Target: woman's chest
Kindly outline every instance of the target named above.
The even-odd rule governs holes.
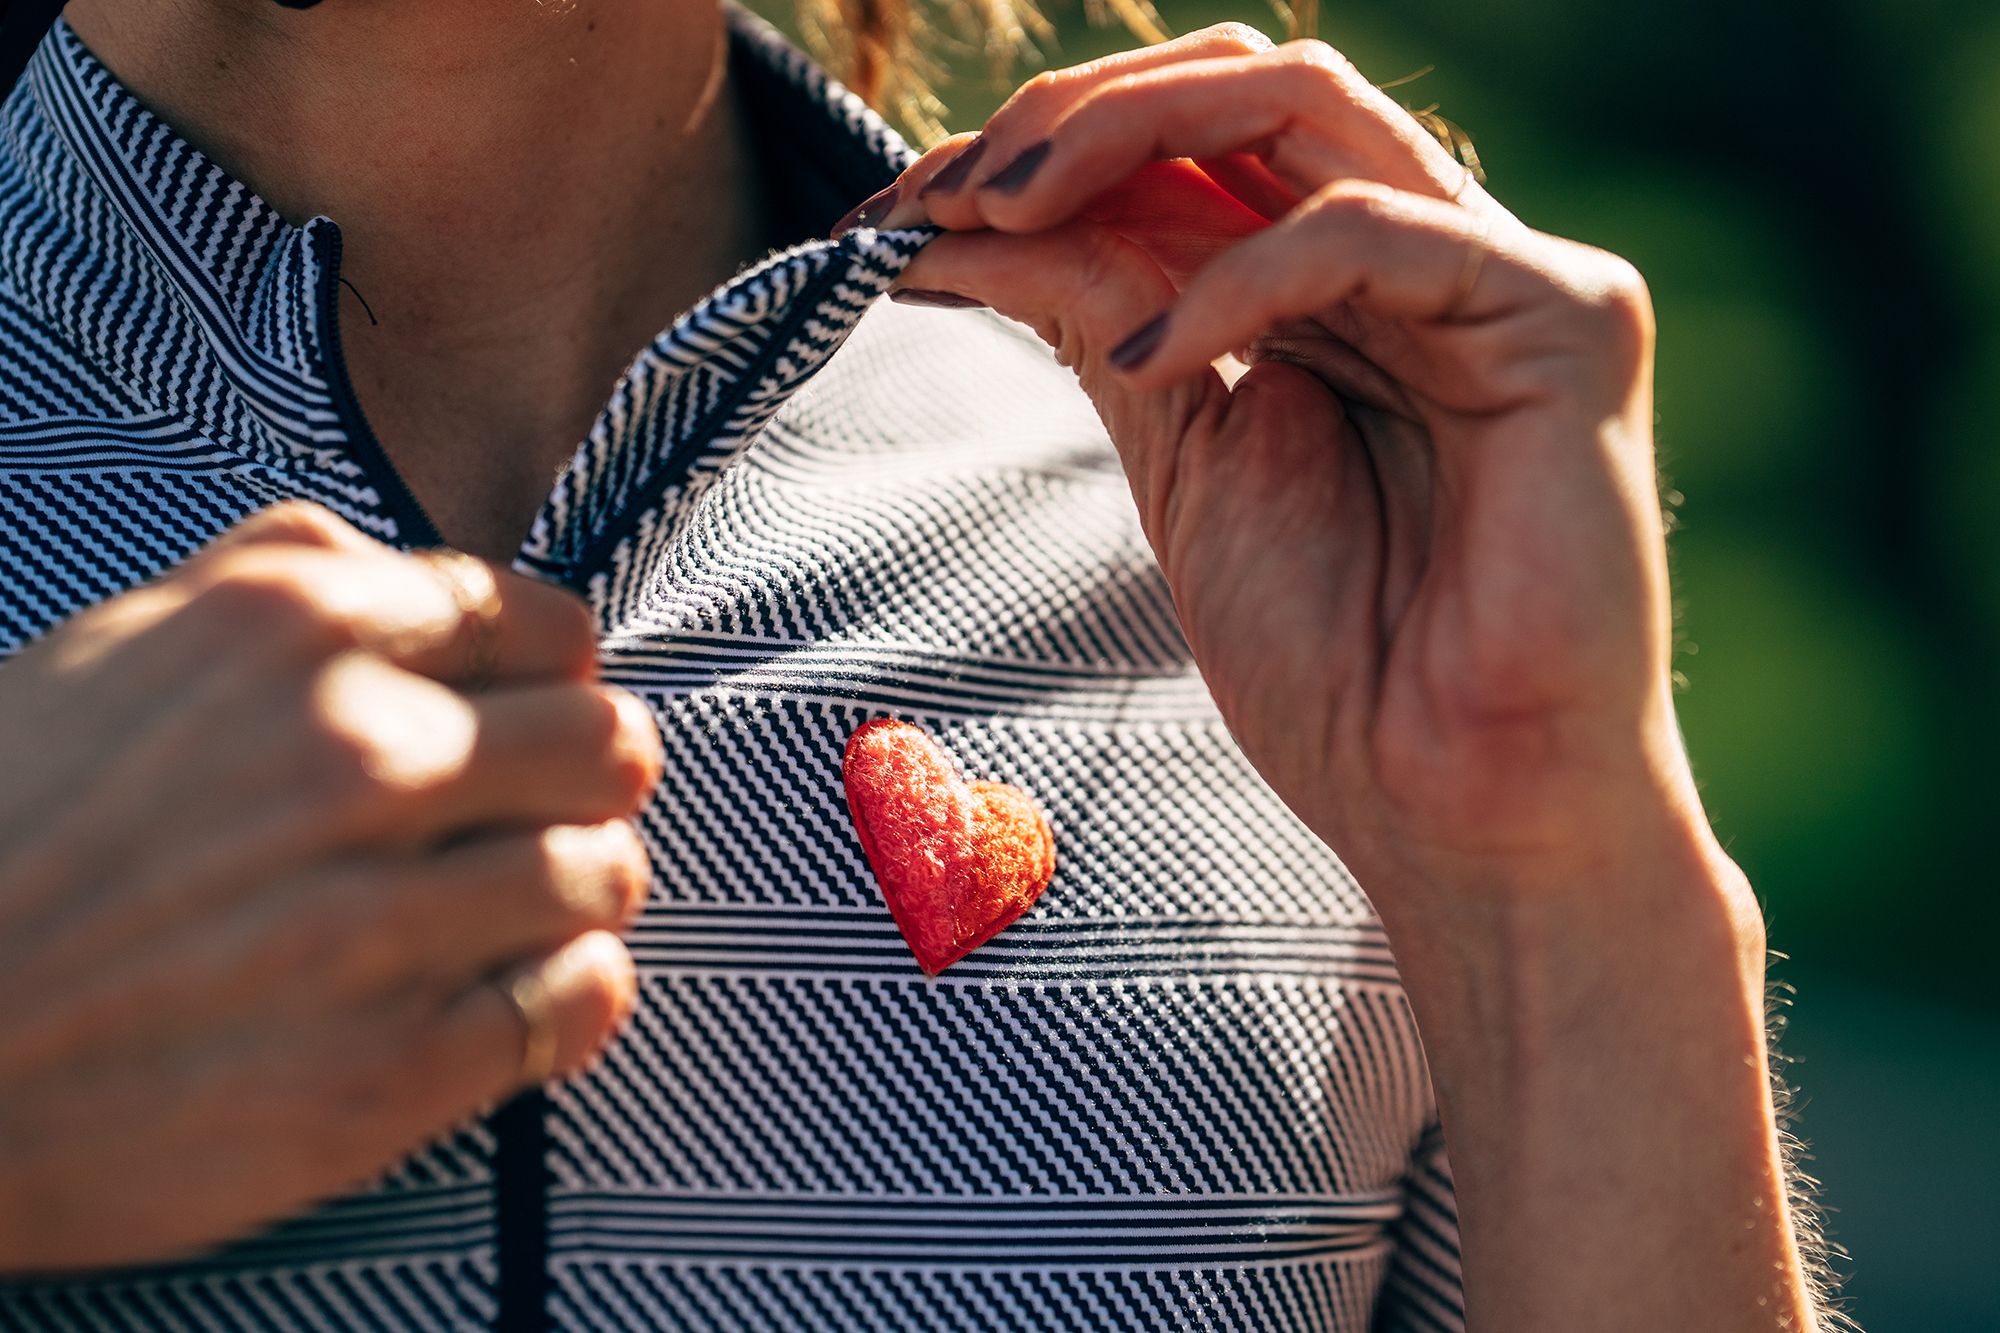
[[[584,1270],[643,1230],[646,1252],[665,1265],[745,1264],[802,1271],[840,1259],[924,1272],[934,1265],[1062,1264],[1093,1272],[1207,1256],[1373,1266],[1431,1109],[1422,1056],[1380,924],[1337,860],[1270,795],[1234,746],[1189,661],[1115,476],[1015,447],[1011,466],[922,467],[905,454],[832,463],[781,428],[594,592],[608,612],[604,673],[651,703],[667,756],[666,775],[639,822],[657,871],[654,895],[629,937],[642,984],[635,1022],[599,1070],[558,1092],[551,1107],[557,1247]],[[855,833],[842,782],[842,752],[856,728],[885,715],[916,722],[972,777],[1017,785],[1046,810],[1057,846],[1054,880],[1022,919],[934,979],[920,971],[888,910]]]

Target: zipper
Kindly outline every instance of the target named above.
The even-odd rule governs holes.
[[[548,1172],[547,1095],[539,1088],[518,1094],[490,1117],[496,1143],[493,1161],[495,1216],[496,1311],[494,1333],[541,1333],[545,1329],[548,1292]],[[334,409],[347,437],[350,454],[377,488],[407,547],[434,547],[446,544],[437,528],[388,457],[360,409],[340,339],[338,299],[342,236],[336,224],[324,223],[318,308]]]
[[[345,358],[339,323],[339,271],[344,239],[336,223],[323,222],[320,284],[318,293],[319,319],[334,409],[347,436],[348,450],[383,496],[384,507],[395,520],[406,546],[413,548],[436,547],[446,545],[439,531],[390,460],[360,408]]]
[[[492,1123],[496,1139],[494,1163],[496,1223],[495,1235],[497,1312],[493,1326],[495,1333],[543,1333],[547,1326],[548,1276],[548,1099],[540,1088],[518,1094],[493,1114]]]

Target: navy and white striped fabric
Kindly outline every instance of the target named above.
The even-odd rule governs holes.
[[[652,702],[670,762],[642,822],[659,887],[631,937],[643,989],[636,1018],[598,1070],[447,1138],[370,1189],[197,1262],[75,1281],[0,1283],[0,1329],[469,1328],[1449,1330],[1462,1327],[1453,1200],[1420,1047],[1379,922],[1340,865],[1265,791],[1227,736],[1190,662],[1101,426],[1069,374],[1025,331],[988,313],[914,310],[875,300],[927,235],[866,230],[774,254],[715,293],[640,353],[534,523],[520,565],[586,593],[600,618],[606,674]],[[388,543],[436,540],[358,414],[338,351],[339,230],[324,217],[294,228],[148,112],[60,25],[0,117],[0,655],[174,563],[244,515],[287,496],[321,501]],[[977,774],[1022,785],[1047,806],[1060,848],[1055,883],[1021,923],[935,981],[920,974],[890,921],[852,834],[838,778],[842,745],[858,724],[886,713],[917,720]],[[813,235],[909,160],[890,130],[758,21],[734,12],[733,71],[799,235]]]

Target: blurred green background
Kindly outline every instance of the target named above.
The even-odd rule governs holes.
[[[1681,497],[1674,545],[1684,725],[1714,823],[1766,898],[1781,977],[1798,991],[1784,1043],[1835,1238],[1849,1248],[1849,1309],[1870,1330],[2000,1331],[2000,1203],[2000,1036],[1996,1036],[1993,770],[2000,723],[2000,8],[1919,0],[1637,0],[1360,0],[1323,9],[1318,30],[1379,83],[1435,68],[1395,93],[1413,108],[1433,105],[1473,137],[1495,194],[1534,226],[1622,252],[1649,277],[1659,316],[1658,433],[1669,487]],[[1088,27],[1080,4],[1051,0],[1059,66],[1134,44],[1121,30]],[[1004,94],[972,60],[943,89],[952,129],[976,128]],[[1284,31],[1260,0],[1161,2],[1175,33],[1229,17]]]

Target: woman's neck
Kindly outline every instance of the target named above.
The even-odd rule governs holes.
[[[729,82],[723,11],[715,0],[331,0],[302,13],[262,0],[72,0],[69,21],[102,60],[152,108],[295,223],[323,212],[342,226],[345,276],[374,312],[373,326],[350,295],[343,306],[343,344],[360,402],[390,455],[450,541],[488,557],[510,558],[558,468],[586,432],[630,356],[669,320],[772,243],[748,135]]]

